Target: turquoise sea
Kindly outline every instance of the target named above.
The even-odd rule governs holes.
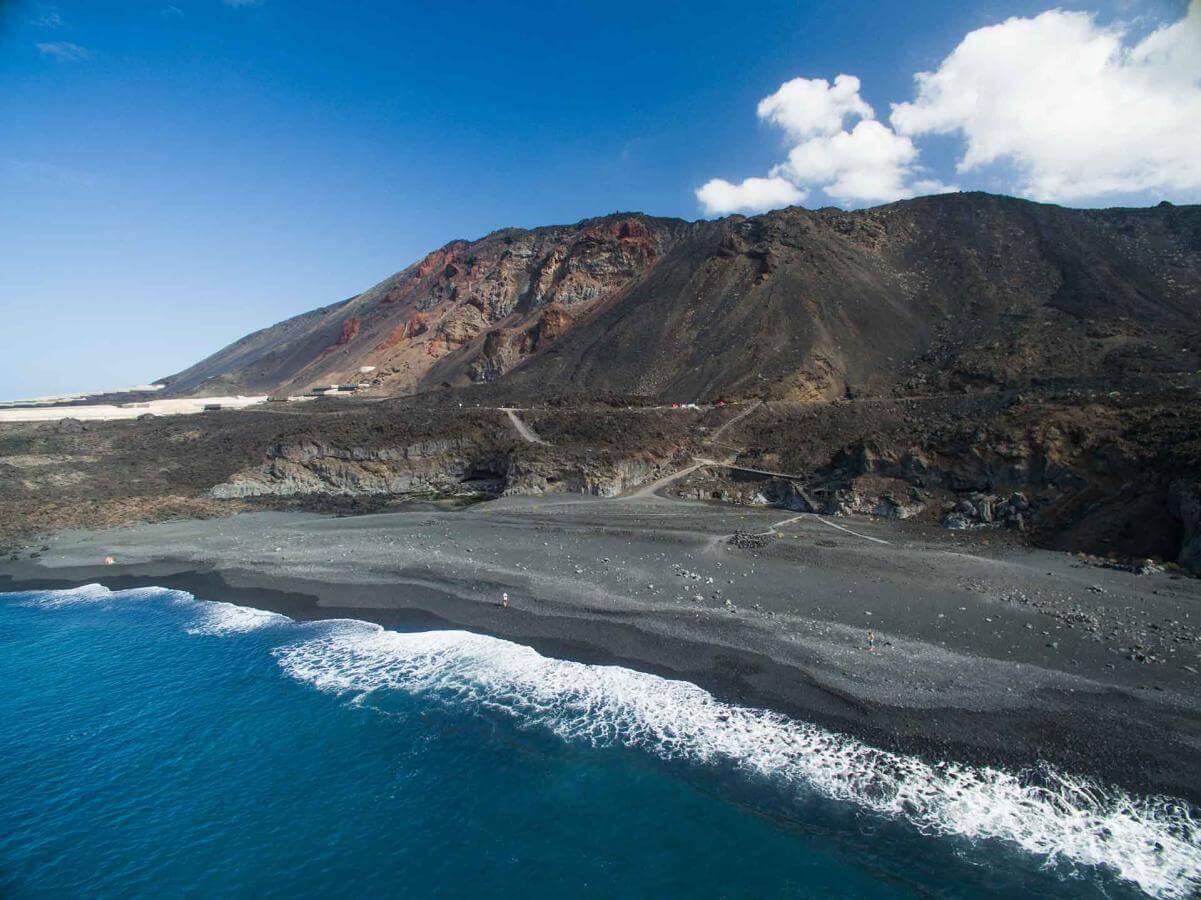
[[[0,897],[798,897],[1190,897],[1201,887],[1201,829],[1191,809],[1174,801],[1134,798],[1050,771],[1011,773],[899,757],[777,714],[723,704],[696,686],[626,669],[550,659],[516,643],[458,631],[397,632],[350,620],[309,623],[157,588],[115,592],[92,586],[71,591],[0,595]]]

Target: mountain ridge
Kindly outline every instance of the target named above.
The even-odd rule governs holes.
[[[792,207],[755,216],[691,221],[619,212],[566,225],[498,229],[475,241],[452,240],[366,291],[261,329],[164,381],[172,393],[297,392],[326,383],[366,380],[378,395],[401,395],[487,383],[516,396],[537,397],[551,392],[622,393],[678,400],[734,395],[827,400],[849,391],[917,389],[932,379],[948,389],[1031,380],[1043,364],[1071,377],[1094,378],[1155,367],[1160,343],[1182,343],[1180,363],[1195,363],[1195,348],[1174,339],[1201,327],[1201,206],[1076,210],[991,194],[967,193],[918,198],[858,211]],[[943,357],[941,369],[922,362],[940,340],[1008,343],[1008,352],[988,366],[959,352]]]

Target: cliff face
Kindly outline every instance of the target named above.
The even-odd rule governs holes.
[[[408,428],[397,433],[376,424],[384,404],[365,406],[356,424],[335,431],[323,426],[270,444],[261,463],[239,470],[204,492],[208,498],[222,500],[256,497],[358,497],[420,495],[536,495],[568,492],[610,497],[618,495],[667,470],[679,468],[696,446],[692,427],[701,412],[592,408],[585,412],[564,410],[539,414],[538,422],[555,440],[554,444],[531,444],[517,437],[504,415],[491,411],[456,422],[456,411],[438,412],[428,423],[436,429],[417,440]],[[438,433],[437,419],[446,418],[445,433]]]
[[[753,218],[699,223],[639,282],[589,322],[569,330],[550,352],[536,354],[505,379],[515,393],[535,393],[541,384],[567,384],[585,392],[645,393],[678,400],[726,394],[826,400],[843,395],[918,394],[1025,385],[1048,379],[1108,379],[1148,373],[1195,371],[1201,362],[1201,207],[1080,211],[979,194],[929,197],[859,212],[788,209]]]
[[[492,451],[463,441],[430,441],[422,445],[377,449],[309,445],[274,447],[263,465],[242,472],[208,490],[207,497],[218,500],[272,497],[304,498],[318,495],[350,497],[436,495],[442,497],[472,495],[494,496],[575,493],[614,498],[651,479],[673,463],[672,456],[644,450],[623,454],[604,454],[594,458],[570,452],[540,453],[521,446]]]
[[[320,384],[360,382],[360,367],[375,367],[369,377],[382,392],[404,394],[444,378],[458,383],[493,381],[641,278],[689,227],[685,223],[636,215],[617,215],[569,226],[496,232],[476,242],[454,241],[358,297],[257,332],[166,381],[175,392],[209,391],[218,384],[250,391],[299,391]]]
[[[320,384],[369,380],[379,394],[403,394],[446,386],[494,383],[508,395],[532,397],[565,392],[642,394],[677,400],[738,394],[809,400],[856,394],[917,394],[1030,384],[1053,379],[1114,378],[1201,369],[1201,206],[1077,211],[980,193],[919,198],[863,211],[785,209],[765,215],[688,223],[627,213],[535,230],[506,229],[474,242],[454,241],[358,297],[296,317],[243,339],[167,381],[174,392],[297,391]]]

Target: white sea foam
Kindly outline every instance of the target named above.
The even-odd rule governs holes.
[[[327,691],[360,695],[382,689],[393,689],[505,713],[524,725],[542,727],[569,741],[640,748],[661,757],[702,764],[725,763],[888,816],[904,818],[923,831],[1006,841],[1050,862],[1108,867],[1155,897],[1191,897],[1201,886],[1201,826],[1186,803],[1166,798],[1138,798],[1048,770],[1021,776],[994,768],[931,763],[886,751],[771,712],[722,703],[697,686],[619,667],[589,665],[543,657],[531,648],[498,639],[456,631],[397,633],[365,623],[341,622],[320,631],[319,636],[275,649],[277,660],[285,673]]]
[[[98,583],[93,583],[70,589],[31,592],[21,605],[49,608],[89,605],[151,601],[188,602],[197,602],[194,597],[186,592],[154,587],[138,588],[114,591]]]
[[[156,587],[137,588],[114,591],[100,584],[88,584],[73,589],[31,592],[22,605],[46,608],[57,608],[84,605],[101,605],[152,601],[189,609],[194,617],[185,630],[191,634],[210,634],[214,635],[243,633],[291,622],[290,618],[281,614],[223,602],[202,600],[187,592]]]
[[[521,725],[544,728],[564,739],[599,746],[621,745],[696,764],[724,763],[887,816],[906,819],[922,831],[1009,842],[1049,862],[1108,867],[1152,896],[1167,898],[1189,898],[1201,891],[1201,824],[1186,803],[1168,798],[1140,798],[1049,770],[1020,775],[993,768],[933,763],[881,750],[776,713],[722,703],[696,685],[613,666],[597,666],[542,657],[534,649],[495,638],[456,631],[397,633],[355,619],[296,624],[295,642],[273,650],[284,673],[327,691],[360,696],[379,690],[397,690],[510,715]],[[196,634],[234,634],[291,623],[286,616],[229,604],[198,600],[186,592],[149,588],[113,591],[95,583],[70,590],[32,593],[23,603],[47,608],[153,600],[191,607],[196,614],[185,628]]]
[[[197,606],[198,621],[186,629],[189,634],[224,635],[229,634],[245,633],[292,622],[290,618],[281,614],[223,602],[192,600]]]
[[[51,608],[91,603],[108,600],[113,593],[101,584],[89,584],[66,590],[32,592],[19,604],[23,606]]]

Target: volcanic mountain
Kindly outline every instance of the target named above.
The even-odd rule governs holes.
[[[757,216],[693,222],[628,213],[589,219],[573,225],[496,231],[477,241],[455,240],[363,293],[251,334],[165,381],[171,393],[296,392],[328,383],[368,381],[378,394],[407,394],[488,382],[514,398],[566,393],[646,395],[671,400],[740,396],[806,399],[973,389],[1197,371],[1201,358],[1201,206],[1079,210],[978,193],[961,193],[912,199],[862,211],[786,209]]]

